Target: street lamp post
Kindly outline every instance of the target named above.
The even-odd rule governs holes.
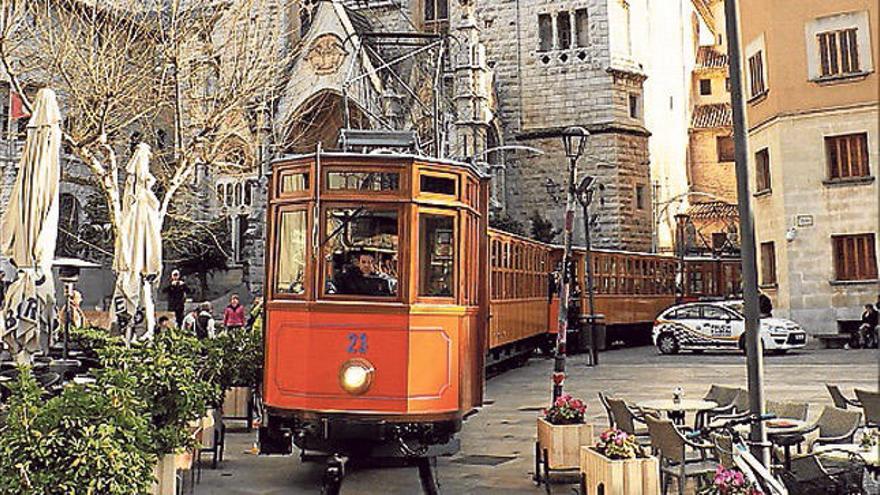
[[[582,179],[577,189],[577,198],[583,208],[585,237],[585,248],[586,280],[588,300],[589,324],[587,329],[582,329],[582,331],[590,331],[592,344],[590,360],[591,365],[597,364],[598,358],[598,344],[595,340],[595,333],[593,333],[593,327],[595,323],[594,289],[593,282],[593,270],[591,252],[591,222],[589,208],[592,202],[594,191],[597,186],[596,178],[588,175]],[[603,189],[602,185],[598,184],[599,190]]]
[[[560,289],[560,300],[557,324],[557,338],[554,364],[552,396],[552,403],[562,395],[565,377],[566,345],[566,338],[568,323],[568,314],[569,298],[572,281],[568,267],[572,258],[572,239],[576,201],[576,189],[577,161],[583,153],[587,138],[589,134],[587,130],[581,127],[568,127],[562,133],[562,137],[565,153],[569,160],[568,171],[568,178],[566,186],[566,202],[565,219],[563,235],[564,243],[564,252],[562,262],[562,281]]]

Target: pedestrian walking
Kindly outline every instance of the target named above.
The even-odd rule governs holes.
[[[216,324],[212,314],[211,302],[203,302],[200,306],[198,315],[195,320],[195,332],[198,339],[203,340],[215,337],[215,326]]]
[[[772,317],[773,306],[772,302],[768,296],[764,292],[759,292],[759,310],[761,318],[768,318]]]
[[[167,293],[168,309],[175,313],[176,322],[179,327],[183,326],[185,307],[185,302],[187,294],[189,290],[178,269],[176,269],[171,272],[171,278],[169,284],[163,291]]]
[[[877,347],[877,340],[876,329],[880,320],[880,313],[870,304],[865,304],[865,309],[861,317],[861,324],[859,330],[859,343],[865,348]]]
[[[223,325],[227,331],[238,330],[242,328],[245,324],[246,312],[244,306],[240,304],[240,300],[238,294],[232,294],[230,298],[230,302],[224,310],[224,316]]]

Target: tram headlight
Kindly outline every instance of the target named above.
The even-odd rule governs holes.
[[[353,395],[360,395],[368,391],[372,383],[374,372],[374,368],[370,362],[364,359],[358,358],[347,361],[341,366],[339,374],[339,379],[341,387],[347,392]]]

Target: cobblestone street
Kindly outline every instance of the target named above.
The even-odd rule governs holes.
[[[510,370],[489,380],[487,384],[488,404],[466,422],[461,435],[462,449],[458,455],[438,460],[438,476],[444,494],[536,494],[544,492],[532,483],[535,417],[548,400],[551,359],[535,358],[522,368]],[[712,383],[744,387],[746,382],[745,358],[737,354],[684,354],[676,356],[660,356],[652,346],[604,352],[600,357],[600,367],[586,368],[584,355],[570,358],[567,391],[588,401],[589,421],[603,428],[608,422],[595,394],[605,391],[630,401],[670,397],[674,386],[682,386],[687,398],[701,397]],[[809,419],[816,418],[824,405],[831,403],[823,383],[837,383],[851,397],[853,387],[877,388],[877,351],[808,350],[791,354],[765,357],[765,390],[767,399],[805,401],[810,403]],[[226,459],[217,470],[205,469],[195,491],[198,495],[320,493],[322,464],[301,464],[297,457],[258,457],[245,452],[253,443],[255,435],[238,431],[227,435]],[[343,488],[345,494],[416,494],[421,492],[416,468],[354,468],[347,475]],[[572,493],[575,485],[554,485],[554,493]]]

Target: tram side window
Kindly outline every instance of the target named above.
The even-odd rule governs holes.
[[[325,261],[325,294],[360,295],[383,297],[392,297],[398,295],[398,214],[396,210],[370,210],[363,208],[336,208],[327,211],[324,247]]]
[[[328,172],[327,177],[328,182],[327,187],[330,190],[348,190],[371,191],[375,192],[394,191],[399,190],[400,175],[395,172]]]
[[[309,177],[307,173],[291,173],[282,175],[281,180],[281,193],[293,193],[308,190],[309,186]]]
[[[454,220],[452,216],[421,214],[419,223],[420,237],[419,243],[420,259],[420,282],[419,295],[430,297],[453,297],[455,284],[455,242]]]
[[[276,290],[278,293],[300,295],[304,293],[305,289],[304,283],[306,263],[306,211],[286,211],[281,213],[279,232],[277,240],[279,247],[279,252],[277,266]]]

